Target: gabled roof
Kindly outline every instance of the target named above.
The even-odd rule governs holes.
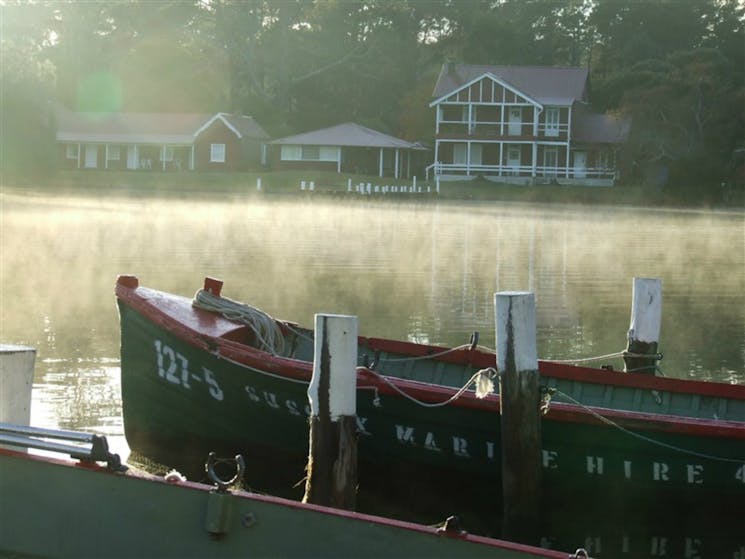
[[[591,143],[601,143],[614,144],[626,142],[630,133],[631,119],[608,114],[600,114],[591,112],[585,105],[578,103],[572,113],[572,138],[574,142]]]
[[[57,141],[86,142],[171,144],[191,144],[198,133],[219,117],[227,124],[238,137],[247,136],[264,139],[268,137],[261,127],[250,117],[225,113],[209,114],[179,113],[108,113],[74,112],[60,106],[56,108],[57,134]]]
[[[194,134],[195,137],[211,126],[215,121],[220,120],[239,138],[248,137],[262,139],[266,139],[269,137],[257,122],[252,117],[245,115],[226,113],[217,113],[200,127]]]
[[[577,67],[513,66],[473,65],[448,63],[443,65],[433,92],[434,104],[470,83],[482,77],[494,77],[543,105],[570,105],[576,101],[585,100],[587,91],[588,69]]]
[[[334,126],[274,140],[272,144],[310,145],[327,146],[358,147],[395,148],[412,149],[422,149],[421,145],[396,138],[354,123],[349,122]]]

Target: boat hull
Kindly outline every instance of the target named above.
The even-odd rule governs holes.
[[[265,483],[288,488],[303,479],[308,450],[307,364],[290,360],[240,361],[239,354],[214,345],[217,341],[191,336],[188,328],[176,328],[166,320],[158,320],[120,298],[119,304],[122,334],[122,391],[125,434],[132,449],[157,460],[192,471],[201,463],[206,452],[244,453],[248,461],[248,482],[261,489]],[[726,429],[707,431],[698,421],[670,423],[640,414],[608,413],[606,422],[579,408],[556,403],[541,423],[544,495],[569,495],[576,500],[594,500],[599,492],[627,500],[663,497],[698,504],[704,499],[742,507],[745,500],[745,467],[738,459],[745,448],[745,431],[738,425],[725,424]],[[471,391],[451,405],[431,408],[404,398],[386,384],[360,376],[357,405],[361,486],[381,476],[391,484],[390,472],[416,472],[416,481],[432,488],[442,486],[443,479],[467,478],[486,490],[468,499],[487,500],[490,507],[500,500],[501,472],[499,396],[477,400]],[[417,383],[400,386],[419,396],[434,397]],[[443,400],[454,391],[441,390]]]
[[[113,558],[152,557],[167,558],[304,557],[488,557],[496,559],[560,558],[568,554],[467,535],[442,535],[432,528],[237,491],[217,496],[210,486],[188,482],[169,483],[162,478],[146,474],[114,473],[94,464],[75,463],[0,449],[0,557],[40,557]]]

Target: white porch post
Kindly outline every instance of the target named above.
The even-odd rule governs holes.
[[[342,147],[340,146],[338,147],[337,148],[337,173],[341,173],[342,152]]]
[[[537,143],[533,142],[532,147],[532,177],[536,176],[537,154]]]
[[[439,134],[440,129],[441,111],[441,105],[438,104],[436,108],[436,134]]]
[[[105,156],[104,169],[108,169],[109,151],[109,143],[105,144]]]
[[[77,168],[80,169],[81,163],[81,150],[82,146],[81,143],[78,143],[78,151],[77,164]]]
[[[394,178],[399,178],[399,150],[400,149],[396,148],[395,153]]]
[[[379,157],[379,176],[382,177],[383,175],[383,162],[384,152],[382,147],[380,148]]]
[[[470,176],[471,154],[471,142],[469,141],[467,142],[466,143],[467,147],[466,168],[466,172],[467,176]]]
[[[503,149],[504,143],[500,141],[499,144],[499,159],[498,176],[502,177],[503,161]]]
[[[166,168],[166,146],[164,143],[161,148],[162,171],[165,172]]]
[[[572,112],[572,108],[570,105],[568,112],[567,130],[566,151],[566,162],[565,177],[568,178],[570,173],[570,158],[571,132]]]
[[[195,169],[195,148],[194,144],[191,145],[190,159],[190,163],[189,167],[191,171]]]

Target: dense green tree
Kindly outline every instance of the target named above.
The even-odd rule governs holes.
[[[8,178],[23,175],[35,176],[48,173],[52,170],[54,159],[54,124],[51,103],[54,79],[54,66],[42,55],[48,36],[48,28],[39,24],[51,15],[44,5],[29,5],[19,2],[3,4],[0,22],[0,184],[4,184]]]
[[[23,141],[35,145],[34,136],[49,138],[49,100],[80,110],[209,112],[224,110],[253,114],[275,137],[350,120],[413,140],[432,139],[431,91],[442,64],[448,61],[483,64],[589,65],[592,76],[591,100],[596,108],[624,113],[635,118],[629,150],[637,162],[666,162],[673,177],[721,179],[718,169],[744,135],[745,61],[745,7],[740,0],[356,0],[148,0],[66,2],[5,0],[2,4],[4,167],[34,150],[22,148]],[[35,161],[51,160],[48,154],[33,155]],[[25,129],[21,123],[37,123]]]

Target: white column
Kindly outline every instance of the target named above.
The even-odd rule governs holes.
[[[383,175],[383,162],[384,152],[382,147],[380,148],[379,157],[379,176],[382,177]]]
[[[22,425],[28,425],[30,420],[31,398],[36,350],[31,347],[2,344],[0,348],[0,422],[12,423]]]

